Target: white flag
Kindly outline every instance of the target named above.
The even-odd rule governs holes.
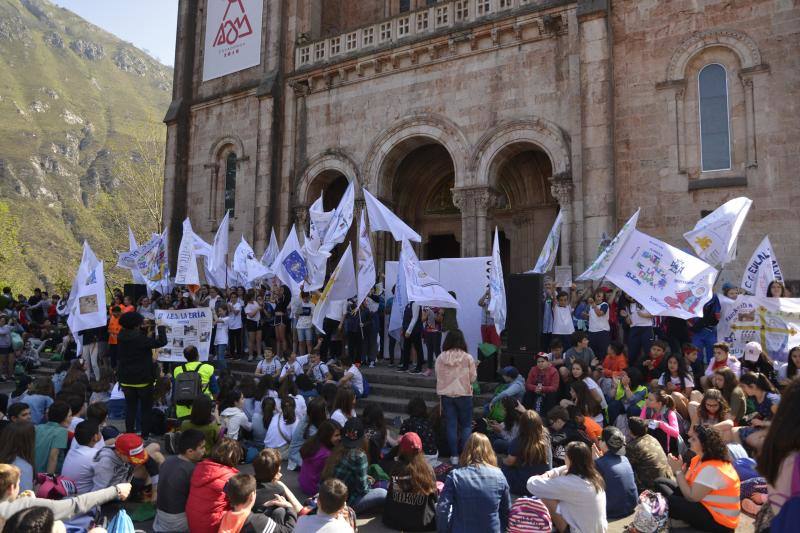
[[[496,227],[494,239],[492,258],[489,278],[490,300],[488,306],[488,311],[494,322],[496,331],[499,335],[505,327],[507,310],[506,303],[506,297],[503,273],[500,254],[498,229]]]
[[[369,219],[371,231],[387,231],[391,233],[396,241],[401,241],[404,239],[415,242],[422,242],[421,236],[405,223],[396,215],[383,204],[365,188],[362,188]]]
[[[395,339],[402,342],[403,336],[402,325],[404,312],[408,302],[405,275],[405,270],[401,267],[401,263],[398,263],[396,282],[394,289],[394,295],[387,332]]]
[[[318,246],[319,242],[307,238],[303,245],[302,252],[306,267],[307,272],[304,285],[304,291],[313,291],[322,288],[325,283],[325,279],[327,266],[327,262],[331,254]]]
[[[263,265],[268,268],[271,268],[280,250],[275,232],[274,227],[271,231],[270,241],[265,251],[260,260]]]
[[[337,300],[343,300],[351,298],[357,294],[356,278],[354,269],[352,251],[349,243],[337,266],[333,271],[328,281],[314,310],[312,317],[312,323],[318,330],[324,334],[323,324],[330,302]]]
[[[407,240],[403,240],[401,250],[399,265],[404,271],[407,296],[408,301],[417,303],[421,305],[449,308],[460,308],[458,302],[443,288],[439,282],[423,270],[413,249]]]
[[[320,197],[309,207],[309,238],[317,243],[317,247],[321,244],[330,226],[331,221],[335,211],[324,211],[323,204],[323,198],[321,194]]]
[[[691,231],[685,233],[684,237],[693,249],[698,257],[713,265],[725,264],[731,261],[735,255],[737,237],[753,201],[745,197],[739,197],[727,202],[699,221]]]
[[[626,242],[630,236],[635,231],[641,209],[637,209],[615,237],[601,252],[595,261],[589,267],[585,272],[576,278],[579,281],[585,281],[592,280],[597,281],[602,279]]]
[[[718,273],[715,268],[701,260],[666,243],[638,231],[634,231],[625,242],[606,273],[605,277],[627,293],[638,302],[651,314],[661,316],[672,316],[686,319],[702,316],[703,307],[713,296],[713,286]]]
[[[790,348],[800,345],[800,298],[780,298],[740,295],[734,301],[720,294],[719,298],[721,306],[720,319],[716,329],[718,341],[727,343],[730,347],[730,353],[738,358],[743,358],[747,342],[757,341],[774,362],[787,362]]]
[[[281,250],[276,259],[272,269],[276,277],[289,287],[293,295],[299,295],[300,292],[308,273],[307,265],[296,232],[295,226],[293,225]]]
[[[542,250],[534,268],[528,272],[543,274],[551,270],[555,264],[561,233],[563,222],[563,211],[559,211],[557,217],[552,226]]]
[[[219,278],[220,274],[224,276],[227,266],[228,261],[229,239],[229,229],[230,225],[229,216],[230,211],[227,211],[219,226],[214,238],[212,252],[208,265],[208,269],[213,273],[215,277]]]
[[[329,252],[335,244],[343,242],[345,239],[353,220],[355,195],[355,184],[351,180],[339,204],[331,217],[330,222],[324,237],[321,248],[324,251]]]
[[[768,296],[767,291],[769,284],[773,281],[778,281],[783,282],[783,276],[775,254],[768,236],[766,235],[754,252],[750,259],[746,264],[741,284],[741,287],[751,294],[758,296]]]
[[[357,305],[360,306],[374,286],[376,281],[376,273],[369,232],[366,224],[365,213],[363,209],[360,217],[359,236],[358,259],[358,288]]]
[[[134,268],[130,269],[132,274],[133,282],[135,284],[146,284],[146,280],[142,274],[139,271],[134,263]],[[139,249],[135,236],[130,226],[129,227],[129,251],[135,251]]]
[[[69,313],[67,324],[78,346],[76,352],[80,354],[82,347],[82,339],[78,333],[84,330],[107,326],[106,293],[104,271],[102,262],[98,262],[91,268],[88,263],[83,263],[79,266],[77,278],[78,282],[74,301]]]
[[[72,283],[68,299],[61,299],[58,311],[59,315],[64,316],[69,314],[74,305],[77,295],[80,281],[81,271],[81,267],[85,267],[87,270],[92,269],[100,262],[86,241],[84,241],[83,245],[81,262]]]
[[[183,234],[179,248],[176,267],[175,284],[188,286],[195,291],[199,288],[200,283],[197,265],[196,240],[202,240],[194,234],[189,217],[183,221]]]
[[[235,250],[233,262],[233,271],[248,283],[251,283],[257,279],[265,276],[269,273],[269,269],[263,265],[260,261],[256,259],[253,249],[246,241],[243,235],[241,241]]]
[[[141,274],[147,285],[149,292],[156,291],[162,294],[166,294],[171,291],[169,280],[169,268],[167,256],[168,244],[168,228],[161,235],[157,234],[153,234],[152,238],[146,243],[137,249],[136,258],[136,265],[137,271]]]

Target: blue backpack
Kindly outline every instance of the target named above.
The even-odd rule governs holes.
[[[116,514],[107,527],[107,533],[135,533],[135,528],[132,520],[125,510],[123,509]]]

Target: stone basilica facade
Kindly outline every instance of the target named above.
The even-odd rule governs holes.
[[[200,235],[211,239],[226,210],[233,209],[231,244],[235,246],[241,232],[261,254],[274,227],[281,242],[293,223],[307,229],[308,206],[322,193],[326,209],[333,209],[350,180],[371,191],[422,235],[421,259],[489,254],[493,229],[499,227],[505,269],[514,273],[531,269],[559,209],[565,212],[559,263],[572,265],[576,276],[593,259],[604,236],[612,236],[637,207],[642,207],[639,229],[688,250],[682,236],[702,216],[728,199],[745,195],[755,201],[739,240],[739,259],[722,276],[739,281],[742,263],[768,233],[787,279],[800,279],[800,4],[786,0],[263,0],[260,64],[203,82],[203,58],[206,35],[206,0],[180,0],[173,102],[165,120],[168,126],[165,208],[174,253],[186,215]],[[377,234],[375,246],[380,259],[393,259],[399,250],[389,235]]]

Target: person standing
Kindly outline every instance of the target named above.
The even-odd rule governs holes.
[[[437,394],[439,395],[445,420],[448,445],[452,464],[457,464],[457,455],[462,451],[471,432],[472,412],[473,405],[472,392],[472,384],[477,378],[477,371],[473,357],[468,353],[464,336],[461,330],[456,329],[449,332],[443,347],[443,352],[436,361]]]
[[[167,344],[166,330],[165,326],[158,326],[155,339],[141,330],[144,319],[139,313],[129,312],[121,315],[120,320],[121,330],[118,337],[118,378],[124,394],[126,403],[126,433],[134,433],[137,413],[141,412],[141,437],[146,440],[149,436],[153,401],[154,371],[155,364],[153,350],[163,347]]]
[[[605,300],[605,289],[599,288],[594,291],[594,296],[587,299],[587,303],[589,307],[588,332],[589,346],[596,355],[602,356],[607,353],[607,349],[611,341],[610,316],[610,306]]]
[[[428,367],[423,374],[426,376],[430,376],[433,370],[435,360],[441,352],[442,328],[442,323],[444,315],[444,309],[437,307],[424,307],[422,311],[422,319],[424,326],[424,338],[427,351],[427,363]],[[417,370],[422,370],[422,358],[418,358],[417,366]]]
[[[621,314],[626,320],[630,327],[627,344],[629,349],[628,356],[630,363],[638,361],[641,354],[648,354],[654,339],[653,320],[653,316],[644,309],[638,302],[632,301],[626,310],[622,311]]]
[[[411,360],[411,350],[413,346],[416,353],[417,362],[423,357],[422,344],[422,324],[420,320],[420,306],[415,302],[409,302],[405,307],[403,316],[402,327],[404,338],[403,340],[401,364],[397,371],[402,372],[408,372]],[[415,369],[409,373],[421,373]]]

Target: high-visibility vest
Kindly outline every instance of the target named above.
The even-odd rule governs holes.
[[[714,520],[721,525],[735,530],[739,522],[740,506],[740,480],[738,475],[731,463],[716,460],[700,461],[700,457],[696,456],[692,459],[686,474],[687,483],[691,486],[700,472],[705,468],[717,469],[726,481],[726,485],[722,488],[713,490],[704,497],[700,502],[711,514]]]

